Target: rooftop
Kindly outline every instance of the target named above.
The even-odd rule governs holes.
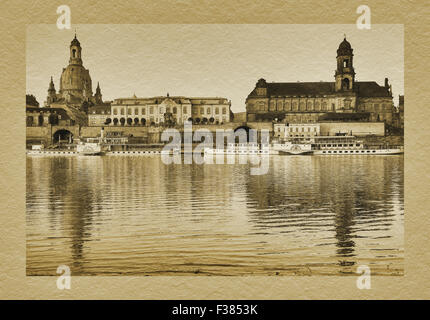
[[[335,90],[335,82],[283,82],[285,83],[277,82],[268,82],[265,86],[267,89],[267,96],[271,97],[282,96],[321,96],[338,94]],[[358,81],[354,83],[354,91],[361,97],[392,97],[389,91],[386,87],[378,85],[375,81],[363,82]],[[258,97],[257,92],[255,88],[248,97]],[[261,88],[261,84],[257,86]]]

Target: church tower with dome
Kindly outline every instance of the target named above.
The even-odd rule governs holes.
[[[69,63],[67,67],[63,69],[60,79],[60,85],[58,93],[56,93],[52,77],[49,86],[47,99],[44,105],[48,107],[54,104],[61,104],[75,107],[81,109],[84,104],[87,108],[89,106],[104,103],[101,100],[101,91],[99,86],[98,86],[96,95],[93,95],[92,86],[92,82],[89,71],[83,66],[82,57],[82,49],[80,43],[75,34],[75,36],[70,45],[70,54]]]
[[[343,41],[341,42],[337,51],[337,68],[335,74],[335,91],[351,91],[354,89],[355,73],[353,66],[353,50],[350,44],[345,37]]]

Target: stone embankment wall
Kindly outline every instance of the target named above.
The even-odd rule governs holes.
[[[378,144],[403,145],[404,141],[403,136],[383,136],[384,130],[384,123],[321,123],[321,135],[334,135],[339,132],[346,133],[351,133],[357,136],[367,144]],[[77,126],[44,126],[40,127],[26,127],[27,143],[43,143],[46,145],[51,145],[53,135],[59,130],[67,130],[72,133],[74,139],[81,137],[83,138],[96,137],[100,136],[101,132],[102,126],[87,126],[83,127]],[[104,126],[104,131],[106,136],[109,132],[119,132],[125,136],[132,137],[145,143],[161,143],[161,135],[164,129],[159,127],[125,126]],[[234,130],[237,128],[246,126],[252,129],[273,131],[273,124],[265,122],[250,122],[246,123],[229,123],[221,125],[192,125],[193,131],[200,129],[206,129],[213,133],[213,139],[216,143],[216,131],[221,129],[228,130]],[[184,127],[177,128],[183,138],[184,131]]]
[[[369,136],[365,137],[360,138],[365,144],[370,145],[383,145],[387,144],[390,146],[403,146],[404,144],[404,136],[387,136],[383,137],[373,136]]]

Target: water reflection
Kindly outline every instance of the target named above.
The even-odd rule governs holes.
[[[131,274],[199,274],[222,275],[273,274],[334,274],[355,272],[354,264],[370,264],[377,274],[402,274],[403,253],[403,156],[279,156],[271,158],[269,174],[251,177],[248,165],[164,165],[158,157],[106,157],[27,157],[27,273],[33,275],[54,274],[58,264],[69,264],[73,274],[86,275]]]

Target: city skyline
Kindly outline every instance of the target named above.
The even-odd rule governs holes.
[[[57,91],[62,68],[67,66],[70,42],[77,28],[77,37],[81,43],[83,64],[90,72],[93,82],[93,91],[99,81],[104,101],[135,95],[139,97],[162,96],[168,93],[172,96],[220,96],[232,100],[232,112],[245,112],[245,98],[262,76],[269,82],[322,81],[333,82],[336,63],[336,50],[345,33],[354,50],[356,77],[357,81],[374,81],[382,85],[386,76],[393,87],[393,104],[398,105],[398,95],[404,95],[403,66],[403,25],[373,25],[371,30],[358,30],[355,25],[77,25],[68,30],[58,30],[55,25],[32,25],[27,30],[27,94],[34,94],[42,107],[46,98],[48,84],[52,75]]]

